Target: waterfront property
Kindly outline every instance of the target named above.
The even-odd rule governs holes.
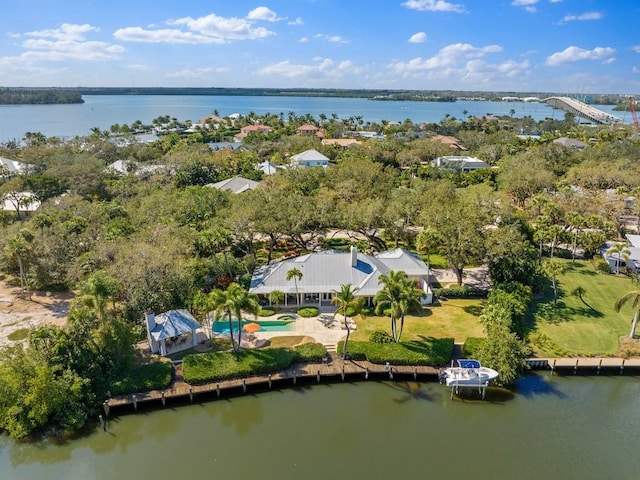
[[[285,306],[298,295],[304,303],[317,303],[319,307],[329,305],[336,291],[340,291],[341,285],[350,284],[357,289],[356,296],[364,297],[369,304],[380,289],[379,278],[381,274],[387,274],[390,270],[404,271],[411,280],[415,281],[417,287],[424,292],[423,303],[428,305],[432,300],[432,293],[429,284],[427,266],[420,258],[405,250],[399,249],[382,252],[375,255],[369,255],[359,252],[353,245],[349,252],[327,251],[309,254],[276,262],[256,269],[251,281],[250,292],[267,298],[272,291],[282,291],[285,295],[284,300]],[[295,269],[302,274],[287,281],[288,272]]]

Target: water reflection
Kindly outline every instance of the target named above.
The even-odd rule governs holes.
[[[551,395],[563,399],[567,396],[560,390],[557,382],[552,379],[554,377],[533,373],[517,381],[516,388],[517,393],[528,398],[541,395]]]

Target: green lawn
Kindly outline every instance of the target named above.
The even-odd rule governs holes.
[[[402,338],[403,341],[419,339],[423,337],[454,338],[456,342],[464,342],[468,336],[484,337],[483,326],[478,322],[478,317],[481,311],[483,302],[480,300],[452,299],[436,305],[430,305],[420,316],[410,315],[406,317]],[[356,318],[358,328],[350,338],[356,341],[368,341],[372,332],[376,330],[384,330],[390,333],[390,317],[369,316]]]
[[[566,273],[558,277],[559,295],[557,308],[553,306],[553,293],[550,285],[545,289],[544,298],[534,300],[532,311],[533,328],[550,338],[555,344],[573,354],[585,355],[608,354],[615,354],[618,348],[619,337],[629,335],[630,323],[633,313],[631,307],[626,307],[617,314],[613,307],[615,301],[627,291],[637,289],[628,278],[607,274],[597,273],[590,261],[576,261],[574,265],[570,260],[560,260],[565,262],[568,268]],[[572,293],[576,287],[582,287],[585,291],[583,302]]]

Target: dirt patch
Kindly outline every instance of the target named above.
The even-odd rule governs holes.
[[[14,344],[8,337],[11,333],[21,329],[30,329],[48,325],[64,326],[66,322],[70,303],[74,296],[72,292],[32,292],[30,301],[28,297],[24,299],[20,298],[20,289],[13,286],[4,281],[0,281],[0,346]]]

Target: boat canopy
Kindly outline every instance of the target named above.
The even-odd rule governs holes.
[[[481,366],[480,362],[476,360],[466,359],[459,359],[458,362],[459,367],[467,369],[477,369],[481,368]]]

